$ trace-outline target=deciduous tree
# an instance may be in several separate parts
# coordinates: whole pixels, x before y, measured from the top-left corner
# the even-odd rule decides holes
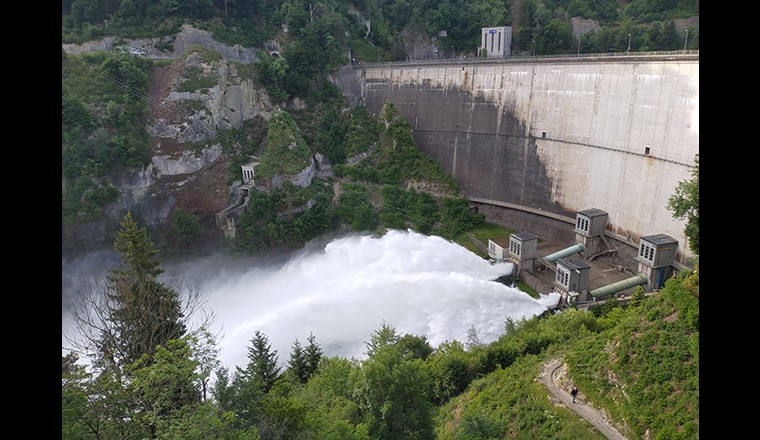
[[[685,234],[688,240],[690,248],[695,255],[699,255],[699,156],[697,155],[694,160],[694,167],[691,173],[692,177],[689,180],[681,181],[676,188],[675,193],[669,198],[667,206],[675,219],[686,219]]]
[[[422,359],[407,359],[401,347],[396,342],[388,343],[392,339],[384,338],[374,348],[369,359],[363,363],[361,370],[361,379],[357,394],[360,408],[368,424],[371,438],[387,440],[420,439],[433,439],[433,422],[431,416],[432,404],[430,400],[431,381],[428,369]],[[384,326],[379,336],[388,336],[388,327]]]

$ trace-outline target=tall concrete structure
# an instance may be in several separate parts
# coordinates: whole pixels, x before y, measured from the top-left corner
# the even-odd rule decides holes
[[[529,231],[541,237],[561,243],[573,243],[575,238],[576,213],[592,206],[608,213],[605,235],[628,245],[630,261],[635,258],[640,237],[655,229],[685,244],[684,221],[674,219],[666,204],[680,181],[689,180],[699,148],[699,55],[674,53],[630,56],[551,58],[547,59],[469,60],[446,63],[413,63],[354,66],[355,77],[362,92],[363,102],[369,111],[377,113],[385,102],[391,101],[411,123],[418,146],[457,179],[467,196],[489,220],[515,230]],[[685,264],[692,254],[687,246],[680,246],[675,261]]]
[[[501,27],[488,27],[482,28],[480,51],[482,55],[484,49],[488,58],[505,58],[511,55],[512,28],[509,26],[503,26]]]

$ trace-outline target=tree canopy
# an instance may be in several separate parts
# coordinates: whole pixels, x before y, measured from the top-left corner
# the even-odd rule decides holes
[[[668,199],[668,209],[672,212],[674,219],[686,219],[685,233],[689,243],[690,248],[695,255],[699,256],[699,156],[697,155],[694,160],[694,167],[691,173],[691,178],[680,182],[676,188],[675,193]]]
[[[185,324],[178,292],[160,282],[157,278],[164,271],[160,266],[159,251],[154,246],[145,227],[139,228],[129,212],[121,221],[121,228],[116,235],[114,247],[124,262],[122,268],[111,270],[108,279],[108,294],[111,304],[109,315],[115,331],[103,335],[104,356],[113,356],[117,364],[128,365],[145,355],[152,356],[158,346],[185,335],[187,329]]]
[[[120,438],[134,436],[155,438],[187,410],[201,404],[208,377],[216,364],[215,339],[206,331],[207,322],[194,331],[188,332],[187,320],[204,298],[196,291],[189,291],[184,302],[178,287],[165,284],[158,278],[163,272],[159,254],[145,227],[140,227],[129,212],[122,219],[115,237],[114,248],[122,261],[121,266],[109,270],[104,277],[82,283],[77,303],[72,314],[79,334],[73,341],[74,347],[92,359],[89,369],[78,365],[79,354],[73,353],[63,357],[63,396],[64,432],[71,434],[71,438],[89,438],[84,432],[96,438]]]

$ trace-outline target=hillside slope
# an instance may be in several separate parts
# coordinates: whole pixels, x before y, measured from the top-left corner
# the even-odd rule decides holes
[[[115,150],[105,150],[98,156],[87,151],[108,146],[111,142],[100,140],[107,136],[108,120],[95,118],[85,133],[72,121],[71,136],[63,136],[64,166],[84,162],[77,154],[88,154],[96,173],[90,173],[80,165],[70,166],[69,179],[83,179],[118,190],[118,198],[90,211],[90,216],[74,215],[64,219],[64,249],[86,248],[104,243],[115,230],[119,218],[127,211],[134,211],[137,218],[153,228],[166,224],[174,209],[180,208],[201,218],[209,231],[215,230],[214,215],[227,206],[230,181],[235,179],[233,162],[247,146],[246,141],[258,144],[262,139],[254,139],[275,109],[265,90],[254,84],[252,71],[241,64],[225,60],[217,53],[195,46],[181,58],[159,64],[112,52],[96,52],[91,55],[64,55],[64,99],[78,104],[85,114],[93,115],[114,113],[113,131],[119,133],[127,114],[117,106],[141,105],[144,110],[136,110],[130,117],[144,145],[141,158],[131,163],[113,156]],[[125,68],[144,71],[145,84],[130,84],[117,74],[108,72],[108,66],[117,62]],[[113,97],[130,96],[124,104],[106,96],[85,93],[86,80],[110,90]],[[64,201],[75,188],[64,181]],[[82,211],[73,199],[71,212]]]
[[[565,439],[606,438],[589,424],[579,423],[580,419],[569,409],[566,400],[555,398],[538,379],[546,376],[546,365],[562,357],[561,370],[554,379],[567,396],[573,384],[579,388],[579,402],[596,410],[627,439],[699,439],[699,314],[698,271],[672,278],[657,295],[625,307],[610,305],[592,312],[569,309],[553,315],[515,324],[507,322],[507,333],[488,347],[477,347],[473,352],[481,369],[490,367],[493,371],[471,382],[464,391],[440,408],[437,425],[438,439],[481,438],[538,438]]]

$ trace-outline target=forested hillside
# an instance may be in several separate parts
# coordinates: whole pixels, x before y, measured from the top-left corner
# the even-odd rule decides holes
[[[481,344],[474,332],[466,342],[451,340],[432,347],[425,336],[399,333],[389,323],[377,328],[366,342],[366,359],[360,360],[323,355],[318,333],[295,338],[288,354],[271,349],[268,335],[255,330],[247,347],[248,363],[233,370],[220,366],[214,339],[203,327],[188,326],[194,298],[179,297],[177,287],[156,282],[162,267],[148,235],[128,216],[123,219],[116,247],[124,262],[103,284],[94,285],[85,299],[101,313],[81,316],[77,321],[88,336],[92,358],[89,369],[80,364],[76,353],[62,357],[62,439],[127,437],[181,439],[457,439],[490,438],[595,439],[605,438],[562,404],[555,404],[537,378],[544,363],[560,356],[566,363],[565,387],[578,384],[583,402],[605,410],[620,432],[630,438],[699,439],[699,278],[696,270],[670,279],[659,293],[650,297],[639,296],[627,306],[611,303],[592,312],[570,309],[520,321],[504,320],[504,334],[491,344]],[[137,312],[147,307],[160,313],[148,315]]]
[[[295,0],[266,0],[254,2],[223,0],[181,0],[156,2],[145,0],[67,0],[62,3],[62,33],[64,42],[80,42],[113,35],[129,38],[169,35],[177,32],[181,23],[190,22],[212,30],[217,40],[260,48],[265,41],[282,37],[284,29],[307,45],[308,25],[317,22],[328,24],[330,29],[346,31],[333,34],[334,39],[319,50],[337,49],[341,53],[350,48],[363,59],[405,60],[407,56],[402,35],[405,29],[417,29],[430,37],[438,37],[438,47],[448,52],[473,53],[480,42],[481,27],[507,25],[513,28],[513,53],[528,52],[535,39],[536,52],[542,54],[572,53],[576,50],[578,33],[573,27],[573,22],[592,20],[592,27],[583,27],[581,50],[588,53],[622,51],[626,50],[630,33],[632,51],[675,50],[684,48],[684,29],[689,29],[688,49],[699,49],[698,23],[699,5],[698,0],[622,0],[576,0],[569,2],[554,0],[419,0],[337,0],[317,1]],[[291,58],[305,46],[297,44],[290,48]],[[335,61],[327,57],[313,69]]]
[[[592,311],[569,309],[518,322],[505,319],[503,336],[491,343],[452,340],[434,347],[423,335],[401,334],[390,324],[378,328],[366,342],[367,358],[361,361],[323,355],[319,334],[304,334],[287,354],[272,351],[267,334],[252,331],[246,365],[233,370],[220,367],[217,338],[206,327],[189,325],[199,297],[180,295],[180,286],[159,282],[163,257],[199,252],[201,243],[243,255],[297,248],[314,237],[337,229],[374,232],[405,228],[453,239],[484,226],[483,217],[472,211],[453,179],[416,148],[409,124],[391,104],[374,116],[360,106],[352,108],[329,79],[336,69],[350,63],[408,59],[412,34],[450,56],[475,56],[481,26],[512,25],[514,54],[551,54],[630,51],[699,49],[698,1],[534,0],[388,0],[259,0],[66,0],[62,2],[62,42],[79,43],[115,36],[117,50],[84,54],[62,53],[62,219],[65,251],[85,249],[91,238],[109,241],[124,262],[101,281],[82,288],[84,308],[74,317],[87,343],[62,358],[62,439],[273,439],[602,439],[602,435],[564,406],[554,404],[537,378],[543,363],[560,356],[586,402],[603,409],[627,438],[699,439],[699,271],[683,271],[654,296],[638,295],[627,307],[613,301]],[[186,24],[211,32],[216,40],[258,50],[257,62],[249,64],[225,60],[219,53],[196,47],[176,58],[160,60],[127,52],[126,39],[162,37],[156,48],[172,53],[173,37]],[[216,213],[242,198],[240,166],[255,158],[262,163],[234,237],[224,237],[216,225]],[[676,213],[692,217],[699,178]],[[698,241],[698,202],[692,233]],[[276,57],[262,47],[280,48]],[[81,228],[69,242],[67,231]]]
[[[348,116],[348,104],[328,78],[339,67],[352,61],[406,60],[419,44],[442,56],[476,56],[481,26],[512,25],[514,54],[543,54],[624,51],[699,49],[698,3],[693,1],[658,2],[643,0],[629,2],[577,0],[566,6],[563,2],[530,0],[501,1],[338,1],[270,0],[255,2],[196,0],[151,1],[137,0],[69,0],[62,3],[62,42],[81,43],[105,37],[116,38],[114,51],[79,55],[62,54],[62,150],[64,249],[75,250],[96,242],[101,243],[116,230],[120,215],[130,209],[158,235],[161,249],[186,250],[188,242],[220,243],[215,216],[226,202],[209,194],[228,193],[238,174],[240,165],[261,154],[267,144],[267,122],[272,111],[283,108],[291,115],[311,153],[324,155],[340,175],[350,179],[366,179],[366,164],[355,170],[342,168],[352,151],[366,151],[374,135],[369,125],[355,131]],[[127,52],[126,39],[153,38],[152,49],[161,54],[173,54],[174,38],[185,23],[209,31],[216,41],[259,51],[256,63],[225,65],[219,54],[194,48],[172,60],[154,60]],[[181,153],[203,155],[205,169],[195,172],[193,193],[161,166]],[[255,109],[219,107],[217,96],[227,95],[231,86],[239,93],[258,95]],[[251,244],[236,244],[236,249],[252,249]]]

